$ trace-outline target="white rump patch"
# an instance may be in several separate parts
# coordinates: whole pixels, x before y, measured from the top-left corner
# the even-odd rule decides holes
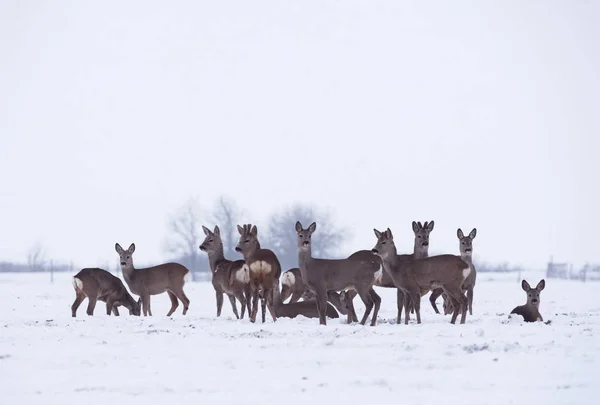
[[[382,280],[383,272],[383,268],[381,265],[379,269],[376,273],[375,271],[374,275],[375,283],[380,284],[381,284]]]
[[[254,261],[250,266],[250,270],[252,273],[259,274],[269,274],[271,271],[271,265],[268,263],[264,261]]]
[[[236,271],[236,279],[240,282],[247,284],[250,282],[250,270],[246,263],[240,269]]]
[[[282,285],[287,285],[288,287],[292,287],[295,283],[295,276],[292,272],[288,271],[285,273],[284,273],[281,281]]]
[[[83,288],[83,281],[76,277],[73,277],[73,285],[76,290],[82,290]]]
[[[469,267],[463,270],[463,276],[465,279],[470,275],[471,271],[470,265]]]

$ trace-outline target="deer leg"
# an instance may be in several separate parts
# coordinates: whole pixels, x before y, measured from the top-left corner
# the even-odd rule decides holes
[[[258,288],[253,286],[252,293],[252,309],[251,322],[255,323],[258,310],[258,298],[259,293]]]
[[[445,289],[447,294],[449,295],[452,300],[452,303],[454,310],[451,321],[451,324],[454,324],[458,315],[460,309],[462,314],[461,319],[461,324],[465,322],[466,317],[467,305],[467,299],[462,292],[461,288],[456,288],[447,286]]]
[[[150,298],[149,294],[143,294],[145,295],[141,295],[142,303],[142,308],[144,316],[148,316],[149,313],[151,317],[152,316],[150,310]]]
[[[369,325],[374,326],[375,326],[377,321],[377,318],[381,303],[381,299],[379,295],[374,291],[373,286],[369,291],[372,301],[373,299],[374,305],[374,311],[372,317],[371,324]]]
[[[183,290],[183,285],[173,290],[173,294],[183,303],[183,310],[182,314],[185,316],[189,308],[190,301]]]
[[[120,316],[117,306],[115,304],[112,309],[114,316]]]
[[[235,298],[241,303],[241,315],[240,319],[243,319],[245,313],[246,307],[246,300],[242,291],[236,291],[234,294]]]
[[[363,302],[365,306],[365,312],[360,322],[362,326],[363,325],[364,325],[369,316],[374,304],[368,289],[364,290],[362,287],[359,291],[358,289],[357,292]]]
[[[411,297],[408,291],[402,291],[404,296],[404,300],[405,318],[405,325],[408,325],[409,319],[409,314],[411,306]]]
[[[412,301],[413,307],[415,311],[417,320],[417,324],[421,324],[420,307],[421,296],[420,289],[415,289],[415,290],[411,292]]]
[[[404,306],[405,296],[401,289],[397,288],[397,317],[396,324],[400,324],[401,322],[401,317],[403,306]]]
[[[274,290],[270,289],[267,294],[266,301],[267,307],[272,318],[275,323],[277,319],[277,317],[274,306]]]
[[[77,292],[76,293],[76,297],[74,302],[73,303],[71,308],[72,312],[72,317],[76,317],[76,312],[78,308],[81,304],[84,299],[85,299],[85,295],[83,293]]]
[[[114,304],[114,300],[110,298],[108,298],[106,302],[106,309],[107,315],[111,315]]]
[[[440,313],[437,307],[436,302],[437,298],[443,293],[443,289],[439,288],[434,288],[431,292],[429,299],[430,303],[434,310],[436,314],[440,314]]]
[[[220,291],[216,291],[216,298],[217,312],[217,316],[218,318],[221,314],[223,302],[223,293]]]
[[[176,296],[172,291],[168,290],[167,293],[170,299],[171,303],[171,307],[166,316],[169,317],[173,314],[179,305],[179,304],[178,300]]]
[[[251,312],[252,308],[251,303],[252,305],[252,297],[250,285],[246,285],[244,288],[244,297],[245,295],[248,317],[250,318],[251,316]]]
[[[468,288],[467,289],[467,295],[468,303],[469,315],[471,315],[471,317],[473,313],[472,309],[473,297],[473,286],[472,286]]]
[[[317,295],[316,299],[317,309],[319,316],[319,324],[322,325],[326,325],[327,321],[326,322],[327,300],[327,293],[324,289],[321,289],[317,290]]]
[[[240,319],[236,303],[236,299],[234,295],[228,295],[228,297],[230,301],[234,315],[236,316],[236,319]]]
[[[93,296],[88,296],[88,303],[87,312],[86,310],[87,315],[92,316],[94,311],[97,300],[97,297]]]

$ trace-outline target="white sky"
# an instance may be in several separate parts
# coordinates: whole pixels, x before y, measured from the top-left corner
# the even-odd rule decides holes
[[[458,253],[456,228],[479,228],[474,250],[482,260],[542,267],[552,253],[556,260],[600,262],[598,164],[600,124],[600,2],[585,1],[405,2],[389,1],[183,1],[166,3],[155,1],[53,2],[2,0],[0,12],[0,260],[23,261],[36,240],[44,245],[48,256],[86,266],[115,262],[114,242],[137,244],[136,263],[149,263],[165,259],[162,248],[169,214],[193,195],[207,207],[222,193],[231,196],[249,214],[246,220],[262,225],[270,212],[298,200],[333,209],[339,222],[354,231],[346,252],[374,246],[373,228],[392,228],[400,251],[412,250],[411,220],[435,220],[436,228],[430,237],[432,253]]]

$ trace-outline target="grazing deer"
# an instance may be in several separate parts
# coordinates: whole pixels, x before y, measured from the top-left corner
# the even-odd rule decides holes
[[[477,233],[476,227],[466,237],[460,227],[457,231],[457,237],[459,240],[459,248],[461,259],[468,264],[471,271],[469,275],[465,280],[462,286],[463,292],[466,292],[468,303],[469,315],[472,315],[473,290],[476,282],[476,270],[472,260],[472,255],[473,251],[472,242]],[[444,301],[444,316],[454,311],[453,310],[451,303],[446,294],[445,295],[441,289],[434,289],[430,297],[430,302],[436,313],[439,313],[435,301],[442,294]]]
[[[295,228],[298,234],[299,265],[304,283],[317,297],[316,301],[320,324],[326,325],[326,314],[328,291],[340,291],[348,289],[352,289],[356,291],[365,305],[365,314],[360,322],[364,325],[374,306],[374,311],[370,326],[376,325],[377,316],[381,303],[381,299],[373,289],[376,276],[371,266],[371,260],[327,259],[313,258],[311,252],[311,237],[316,229],[315,221],[307,229],[303,229],[301,223],[297,222]]]
[[[267,306],[274,322],[278,318],[273,307],[273,290],[276,284],[278,289],[279,278],[281,274],[281,266],[277,257],[274,252],[268,249],[262,249],[257,236],[257,227],[247,224],[242,227],[238,225],[237,227],[240,234],[240,238],[235,250],[243,255],[245,262],[249,269],[250,273],[250,283],[252,295],[252,309],[250,317],[251,322],[255,322],[258,309],[258,299],[260,293],[261,301],[261,307],[262,321],[264,324],[266,315],[265,306]]]
[[[470,272],[469,266],[459,256],[449,255],[441,255],[418,259],[412,259],[402,262],[398,258],[391,230],[389,228],[383,232],[373,229],[378,241],[372,251],[381,257],[385,271],[390,275],[394,283],[404,294],[405,324],[408,324],[409,301],[412,300],[417,319],[417,323],[421,323],[420,312],[420,303],[422,291],[440,288],[449,295],[456,310],[452,317],[451,323],[454,324],[458,315],[458,309],[462,310],[461,324],[465,322],[466,317],[467,301],[461,290],[461,285]]]
[[[76,294],[75,300],[71,307],[72,313],[72,317],[76,317],[76,312],[83,300],[87,297],[88,301],[87,314],[92,316],[94,311],[97,300],[99,300],[106,303],[107,316],[114,312],[114,315],[119,317],[118,306],[123,306],[129,310],[129,314],[139,316],[140,314],[140,301],[136,302],[129,293],[120,279],[107,271],[99,268],[84,268],[73,277],[73,284]]]
[[[545,281],[543,278],[533,290],[525,279],[522,282],[522,288],[527,294],[527,301],[525,305],[518,306],[513,309],[510,314],[517,314],[522,316],[525,322],[529,322],[544,321],[539,311],[540,299],[540,293],[545,287]]]
[[[233,261],[225,259],[224,254],[223,243],[220,234],[220,230],[218,226],[214,226],[214,232],[202,225],[202,228],[206,236],[199,249],[208,254],[209,265],[212,273],[212,284],[216,293],[217,317],[219,317],[221,313],[223,302],[223,294],[227,294],[229,298],[233,311],[237,319],[240,319],[236,304],[236,298],[241,302],[241,318],[243,319],[245,312],[247,306],[249,316],[251,312],[250,303],[250,276],[249,269],[244,260]]]
[[[166,316],[171,316],[179,305],[178,300],[181,300],[184,306],[182,314],[186,315],[190,301],[184,292],[183,287],[185,283],[184,276],[190,271],[184,266],[177,263],[166,263],[151,267],[140,269],[135,269],[133,265],[132,256],[135,250],[134,242],[126,251],[117,242],[114,247],[120,258],[120,263],[124,278],[131,292],[141,297],[144,316],[152,315],[150,303],[150,296],[167,292],[171,301],[172,306]]]
[[[303,282],[301,273],[299,268],[292,268],[282,274],[281,281],[282,285],[281,296],[282,303],[290,297],[289,304],[297,302],[301,299],[304,301],[311,301],[315,306],[316,295],[310,291]],[[355,290],[350,290],[344,293],[344,300],[341,294],[334,291],[328,291],[327,296],[328,301],[343,315],[350,315],[348,311],[350,309],[354,311],[353,306],[350,306],[347,301],[351,301],[356,295]],[[358,322],[354,313],[354,318],[349,318],[348,324],[354,321]],[[328,317],[330,313],[328,309]]]

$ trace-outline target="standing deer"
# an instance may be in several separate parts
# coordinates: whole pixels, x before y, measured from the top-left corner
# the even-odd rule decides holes
[[[298,234],[299,265],[304,283],[317,297],[317,309],[319,313],[319,323],[326,326],[327,291],[341,291],[347,289],[355,289],[365,305],[365,313],[360,323],[364,325],[374,306],[374,311],[370,326],[376,325],[377,316],[381,303],[381,299],[372,288],[374,284],[376,275],[370,265],[371,261],[343,259],[327,259],[313,258],[311,252],[311,237],[316,229],[315,221],[306,229],[304,229],[298,220],[295,227]]]
[[[469,275],[465,280],[462,286],[463,293],[466,291],[468,302],[469,315],[472,315],[473,291],[476,281],[476,270],[472,260],[472,252],[473,254],[472,240],[476,237],[477,231],[475,227],[466,237],[460,227],[457,231],[457,237],[459,240],[459,247],[460,255],[463,261],[468,264],[471,271]],[[446,294],[445,295],[441,289],[434,289],[430,297],[430,302],[436,313],[439,313],[435,301],[442,294],[444,301],[444,316],[454,311],[453,310],[451,303]]]
[[[238,225],[237,227],[240,234],[240,238],[235,250],[243,255],[245,262],[249,269],[250,273],[250,283],[252,295],[252,309],[250,318],[251,322],[255,322],[258,309],[258,299],[260,293],[261,303],[262,322],[264,323],[266,315],[265,306],[267,306],[274,322],[278,318],[273,307],[273,288],[278,288],[279,278],[281,274],[281,266],[277,257],[274,252],[268,249],[262,249],[257,236],[257,227],[247,224],[242,227]]]
[[[167,292],[171,301],[172,306],[166,316],[171,316],[179,305],[178,300],[181,300],[184,306],[183,311],[184,316],[187,312],[190,301],[184,292],[183,287],[185,283],[184,276],[190,271],[184,266],[177,263],[166,263],[151,267],[140,269],[135,269],[133,265],[132,256],[135,250],[135,245],[133,242],[126,251],[117,242],[114,247],[120,258],[120,263],[124,278],[130,290],[141,298],[144,316],[152,315],[150,303],[150,296]]]
[[[220,230],[218,226],[214,226],[214,232],[202,225],[202,228],[206,236],[199,249],[208,254],[209,264],[212,275],[212,284],[216,293],[217,317],[219,317],[221,313],[223,302],[223,294],[227,294],[229,298],[233,311],[237,319],[240,319],[236,304],[236,298],[241,302],[241,318],[243,319],[245,312],[247,306],[249,316],[251,312],[250,303],[250,278],[249,269],[244,260],[233,261],[225,259],[224,254],[223,243],[220,234]]]
[[[513,309],[510,314],[517,314],[522,316],[525,322],[529,322],[544,321],[539,311],[540,299],[540,293],[545,287],[545,281],[543,278],[537,285],[535,289],[532,289],[526,280],[522,280],[522,288],[527,294],[527,301],[525,305],[518,306]]]
[[[435,288],[442,288],[449,296],[455,308],[451,323],[454,324],[458,315],[458,308],[462,311],[461,324],[465,322],[466,317],[467,301],[461,290],[461,285],[470,272],[469,266],[459,256],[449,255],[441,255],[418,259],[412,259],[402,262],[398,259],[391,229],[381,232],[374,228],[374,232],[378,242],[371,251],[381,257],[384,269],[391,277],[394,283],[404,294],[405,324],[408,324],[409,301],[412,300],[417,319],[417,323],[421,323],[420,310],[420,301],[423,290],[431,290]]]
[[[73,277],[73,284],[76,294],[75,300],[71,307],[72,313],[72,317],[76,317],[76,312],[83,300],[87,297],[88,299],[87,315],[92,316],[94,311],[97,300],[105,302],[107,315],[114,313],[115,316],[119,316],[118,306],[123,306],[129,310],[129,314],[139,316],[140,314],[140,301],[136,302],[129,293],[120,279],[107,271],[99,268],[84,268]]]

